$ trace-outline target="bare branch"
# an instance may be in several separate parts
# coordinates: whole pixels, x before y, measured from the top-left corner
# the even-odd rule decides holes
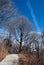
[[[10,0],[0,0],[0,21],[7,21],[11,19],[12,17],[16,17],[18,13],[17,14],[18,11],[15,4],[15,7],[13,7],[13,2]]]

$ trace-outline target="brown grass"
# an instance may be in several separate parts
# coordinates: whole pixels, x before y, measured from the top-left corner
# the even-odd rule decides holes
[[[38,59],[36,55],[37,54],[33,54],[32,53],[28,54],[19,54],[19,61],[21,65],[44,65],[44,53],[41,57],[41,54]]]
[[[6,56],[7,55],[9,54],[7,50],[5,50],[1,45],[0,48],[0,61],[3,60]]]
[[[36,62],[36,56],[29,54],[19,54],[20,59],[19,57],[20,61],[19,59],[21,65],[33,65],[31,64]]]

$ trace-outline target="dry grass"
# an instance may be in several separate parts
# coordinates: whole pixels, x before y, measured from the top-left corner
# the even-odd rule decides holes
[[[21,65],[44,65],[44,53],[41,57],[41,54],[38,59],[36,55],[37,54],[19,54],[19,60]]]
[[[7,50],[5,50],[1,45],[0,48],[0,61],[3,60],[6,56],[7,55],[9,54]]]
[[[36,62],[36,56],[29,54],[19,54],[19,59],[21,60],[19,60],[21,64],[22,65],[33,65],[31,64]]]

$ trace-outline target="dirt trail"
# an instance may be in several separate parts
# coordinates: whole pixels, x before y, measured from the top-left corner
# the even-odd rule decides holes
[[[7,55],[5,59],[3,59],[0,63],[0,65],[20,65],[19,61],[19,57],[18,54],[9,54],[11,55]]]

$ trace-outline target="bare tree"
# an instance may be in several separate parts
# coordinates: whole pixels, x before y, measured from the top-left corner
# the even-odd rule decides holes
[[[44,31],[43,29],[41,36],[42,41],[41,44],[41,53],[44,48]]]
[[[6,30],[7,28],[11,35],[11,31],[13,34],[14,30],[13,28],[10,24],[9,26],[9,23],[5,23],[1,21],[0,20],[0,24],[1,26],[6,28]]]
[[[11,36],[11,33],[10,30],[13,31],[12,27],[9,27],[9,24],[7,24],[5,22],[9,21],[11,18],[16,17],[18,15],[18,11],[15,4],[14,4],[14,6],[13,6],[13,2],[11,0],[0,0],[0,24],[2,27],[4,27],[9,30],[10,34],[9,34],[9,38]],[[10,29],[11,28],[11,29]]]
[[[17,11],[18,11],[15,4],[14,5],[13,7],[13,2],[10,0],[0,0],[0,21],[5,21],[6,22],[12,18],[12,17],[16,17],[18,15]]]
[[[20,44],[19,48],[19,52],[21,52],[22,48],[22,44],[26,43],[24,42],[28,40],[26,40],[27,36],[28,38],[29,32],[33,30],[33,26],[28,19],[24,16],[21,16],[19,17],[15,20],[8,23],[14,30],[15,37],[16,39]]]
[[[21,16],[17,18],[13,21],[8,22],[7,24],[2,22],[0,22],[0,24],[7,28],[8,28],[8,29],[10,33],[10,37],[12,32],[15,36],[17,42],[18,41],[19,44],[20,42],[19,51],[23,50],[22,49],[22,43],[23,45],[27,40],[27,42],[28,43],[27,39],[28,41],[29,37],[28,39],[29,35],[29,32],[33,30],[33,26],[28,19],[24,16]]]
[[[32,45],[32,47],[34,48],[34,45],[35,45],[35,48],[37,48],[37,47],[39,44],[37,43],[37,40],[38,40],[38,33],[35,32],[35,33],[32,32],[30,35],[29,48],[31,53],[31,45]],[[38,50],[40,50],[38,49]],[[37,50],[37,49],[36,49]],[[34,50],[33,51],[34,51]]]
[[[44,45],[44,31],[43,29],[42,36],[42,41]]]
[[[12,48],[13,50],[12,43],[13,43],[11,39],[10,38],[6,38],[6,40],[5,38],[3,42],[5,43],[3,45],[5,49],[8,49],[6,50],[10,53],[14,53],[13,52]]]
[[[18,10],[17,10],[18,8],[17,9],[15,3],[13,3],[11,0],[0,0],[0,24],[2,27],[5,27],[7,29],[8,29],[10,34],[9,34],[9,38],[11,36],[11,33],[10,30],[13,31],[13,28],[9,26],[10,25],[5,23],[6,22],[12,19],[11,18],[13,18],[16,17],[18,15]],[[13,4],[14,4],[14,7]],[[11,29],[10,29],[11,28]]]

